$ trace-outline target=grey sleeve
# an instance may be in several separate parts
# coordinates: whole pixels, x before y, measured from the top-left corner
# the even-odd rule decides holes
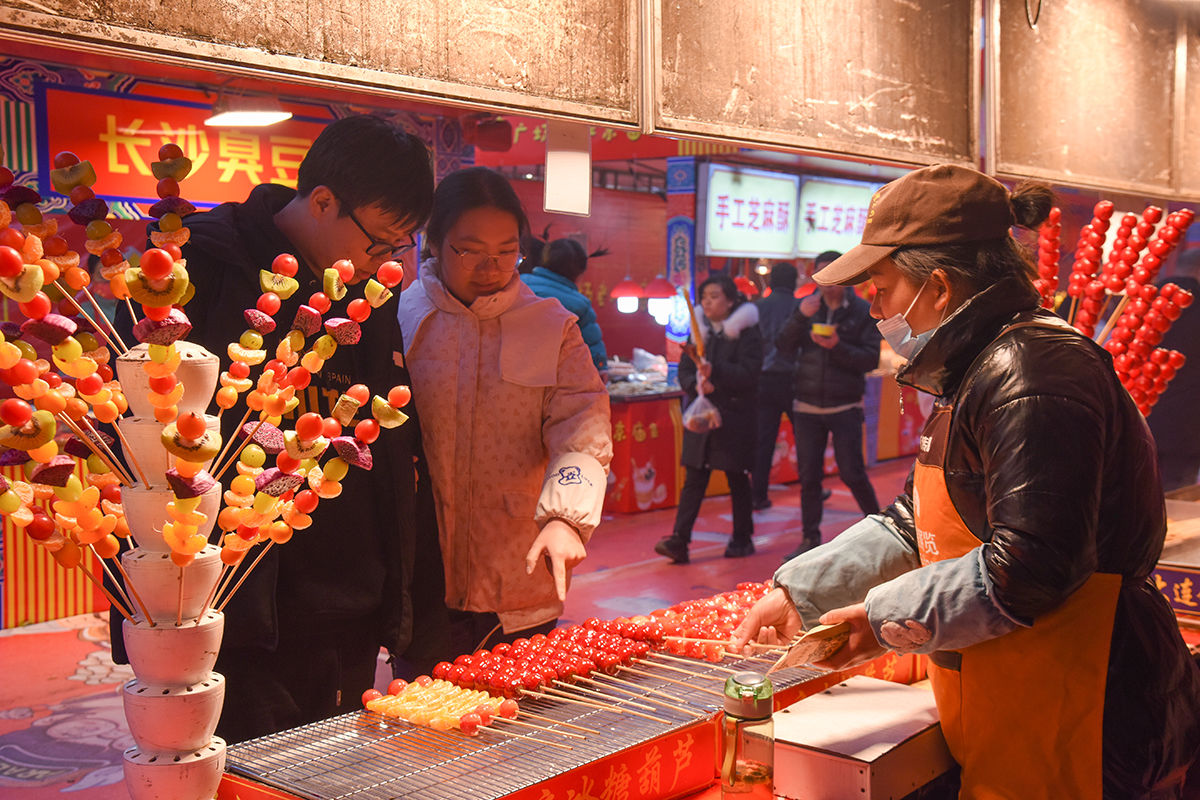
[[[826,611],[862,602],[872,587],[915,569],[919,566],[919,558],[889,518],[879,515],[871,515],[847,529],[830,542],[807,552],[781,566],[774,575],[775,583],[785,589],[801,616],[806,629],[818,624],[819,617]]]
[[[955,650],[1000,636],[1028,624],[1015,619],[998,603],[984,564],[984,549],[989,545],[982,545],[960,557],[933,563],[894,578],[871,589],[866,598],[867,615],[878,640],[883,645],[899,652],[929,653],[939,650]]]

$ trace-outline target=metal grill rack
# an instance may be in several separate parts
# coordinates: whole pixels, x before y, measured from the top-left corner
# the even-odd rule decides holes
[[[600,731],[581,740],[534,730],[506,728],[507,733],[520,733],[522,738],[502,736],[484,727],[477,736],[466,736],[457,731],[439,732],[367,711],[355,712],[231,746],[228,750],[228,770],[310,800],[419,798],[472,798],[495,800],[581,766],[711,717],[720,707],[721,699],[704,691],[653,677],[624,674],[621,678],[639,686],[645,699],[663,691],[687,701],[680,711],[657,705],[653,715],[667,721],[659,722],[610,710],[594,709],[558,701],[525,697],[519,702],[522,711]],[[726,659],[717,665],[695,660],[687,669],[708,676],[687,680],[708,689],[721,688],[730,668],[766,671],[764,661]],[[816,670],[795,668],[771,674],[778,689],[789,688],[824,674]],[[610,702],[619,706],[638,697],[613,694]],[[639,668],[653,672],[653,664],[644,661]],[[662,670],[662,676],[677,679],[682,676]],[[539,724],[554,728],[557,724],[542,720]]]

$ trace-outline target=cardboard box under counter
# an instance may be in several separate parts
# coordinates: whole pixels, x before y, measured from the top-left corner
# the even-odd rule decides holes
[[[794,800],[885,800],[904,797],[955,766],[942,734],[932,692],[926,688],[857,676],[797,702],[775,714],[775,795]]]

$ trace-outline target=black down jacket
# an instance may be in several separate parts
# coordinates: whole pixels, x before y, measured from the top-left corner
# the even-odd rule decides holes
[[[705,357],[712,365],[711,381],[715,390],[707,397],[718,409],[722,418],[722,426],[705,434],[684,430],[681,461],[685,467],[710,468],[726,471],[745,471],[751,469],[755,450],[757,389],[762,360],[762,340],[758,325],[758,315],[754,304],[743,303],[732,312],[718,332],[702,317],[701,326],[705,339]],[[695,362],[684,353],[679,362],[678,381],[687,395],[684,409],[696,398],[697,373]]]
[[[1167,524],[1153,441],[1143,418],[1117,380],[1108,352],[1068,327],[1022,326],[1000,333],[1005,327],[1022,321],[1053,322],[1058,318],[1037,308],[1037,296],[1021,282],[1009,278],[981,292],[948,317],[929,342],[899,374],[898,381],[955,402],[944,464],[949,497],[966,525],[986,544],[985,564],[998,601],[1015,617],[1032,621],[1058,607],[1096,571],[1124,575],[1112,634],[1103,723],[1104,798],[1139,798],[1178,782],[1200,743],[1200,679],[1182,641],[1172,612],[1150,577],[1161,552]],[[912,479],[905,493],[886,512],[916,544],[911,515]]]
[[[882,337],[870,315],[870,304],[847,287],[846,302],[830,314],[823,298],[816,314],[810,319],[797,308],[776,338],[776,348],[785,356],[796,354],[796,368],[793,374],[793,388],[795,399],[824,409],[861,402],[865,391],[865,374],[875,369],[879,362]],[[828,350],[817,345],[811,339],[811,323],[827,321],[836,326],[839,343]]]

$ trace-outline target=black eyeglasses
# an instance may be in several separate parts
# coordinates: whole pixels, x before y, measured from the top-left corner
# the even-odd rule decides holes
[[[404,244],[398,245],[378,239],[369,232],[357,218],[352,210],[347,209],[348,216],[370,242],[365,251],[368,255],[375,256],[389,255],[396,260],[415,246],[415,242],[411,240]]]
[[[483,268],[489,261],[494,262],[498,271],[503,272],[510,272],[516,269],[523,260],[522,256],[519,251],[508,253],[492,254],[485,252],[458,248],[453,245],[449,245],[450,249],[457,255],[462,265],[468,269],[475,270]]]

